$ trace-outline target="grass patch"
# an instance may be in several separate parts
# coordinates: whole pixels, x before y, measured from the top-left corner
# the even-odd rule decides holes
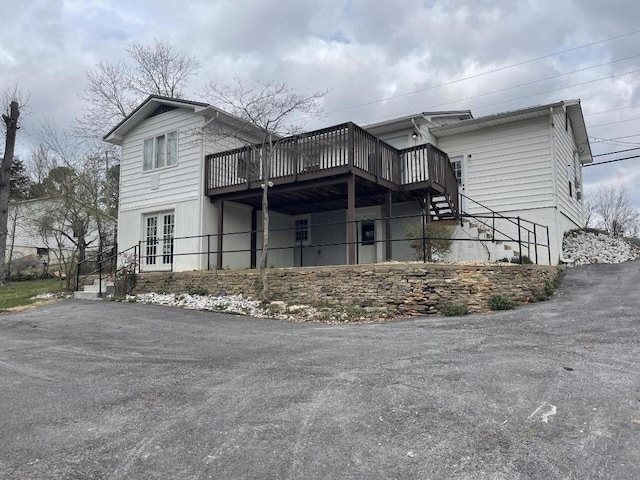
[[[27,281],[11,282],[4,285],[0,285],[0,310],[21,306],[29,305],[35,302],[31,297],[43,293],[58,293],[64,291],[64,286],[59,279],[40,279]]]

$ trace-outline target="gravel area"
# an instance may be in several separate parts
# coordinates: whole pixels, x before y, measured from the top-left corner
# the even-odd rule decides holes
[[[565,237],[563,244],[563,256],[568,260],[572,260],[568,265],[576,266],[601,263],[612,264],[620,263],[636,259],[640,257],[640,248],[635,244],[626,240],[621,237],[615,237],[604,233],[584,232],[579,232],[574,234],[570,234]]]

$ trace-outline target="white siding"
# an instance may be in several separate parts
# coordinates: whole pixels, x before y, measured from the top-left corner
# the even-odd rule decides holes
[[[144,208],[165,202],[169,199],[174,202],[197,197],[202,194],[201,181],[203,174],[203,165],[201,141],[198,131],[203,122],[203,118],[186,109],[177,109],[144,120],[126,136],[122,146],[121,178],[120,189],[120,211]],[[155,170],[142,171],[143,145],[145,139],[176,130],[178,131],[178,161],[176,165]]]
[[[450,158],[459,155],[467,156],[465,194],[472,199],[500,212],[554,206],[554,194],[548,118],[545,116],[498,127],[491,127],[439,139],[437,146],[448,154]],[[469,213],[478,213],[484,209],[468,201],[466,209]]]
[[[582,200],[577,199],[575,184],[570,195],[567,165],[574,165],[574,151],[576,151],[576,146],[570,121],[565,115],[563,108],[558,107],[554,110],[553,121],[554,126],[553,129],[557,178],[558,205],[560,212],[575,224],[571,228],[583,226],[584,221]],[[576,167],[576,174],[581,184],[582,176],[582,166]]]

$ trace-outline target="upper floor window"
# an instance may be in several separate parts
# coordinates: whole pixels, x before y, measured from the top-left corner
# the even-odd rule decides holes
[[[178,132],[174,131],[151,138],[145,139],[143,151],[143,171],[161,168],[177,164],[178,144]]]

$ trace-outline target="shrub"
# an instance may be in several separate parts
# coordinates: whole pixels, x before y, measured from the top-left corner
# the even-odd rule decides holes
[[[551,280],[547,280],[545,283],[544,287],[544,291],[549,297],[552,296],[557,289],[560,285],[560,280],[558,276],[556,276]]]
[[[442,220],[433,222],[426,223],[425,238],[425,247],[426,252],[430,246],[432,256],[441,257],[445,256],[451,249],[453,242],[452,238],[455,232],[456,225],[455,221]],[[423,260],[423,232],[422,221],[410,224],[407,228],[406,234],[408,239],[410,239],[410,245],[414,252],[415,260]]]
[[[439,307],[440,313],[445,316],[460,316],[465,315],[469,313],[469,306],[465,303],[461,303],[457,304],[446,304]]]
[[[510,299],[502,295],[493,295],[488,298],[487,302],[490,309],[495,311],[498,310],[509,310],[513,308],[516,304]]]
[[[520,257],[518,256],[512,256],[511,258],[505,257],[502,258],[498,260],[498,262],[520,264]],[[522,255],[522,264],[533,264],[532,260],[528,256],[524,255],[523,257]]]
[[[196,286],[191,284],[186,287],[186,293],[190,295],[192,295],[205,296],[209,294],[208,290],[205,288],[201,286]]]

